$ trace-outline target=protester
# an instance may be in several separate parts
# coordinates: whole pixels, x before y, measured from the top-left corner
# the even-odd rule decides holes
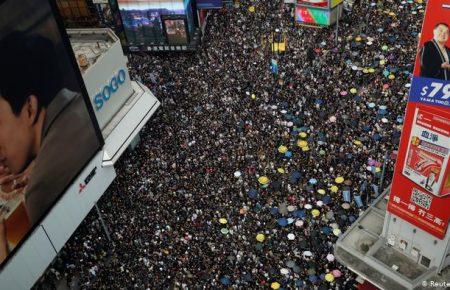
[[[107,240],[94,210],[85,220],[64,248],[44,280],[53,281],[57,272],[74,289],[168,289],[226,288],[343,289],[351,288],[355,282],[353,274],[333,258],[333,243],[390,182],[401,130],[403,117],[424,7],[416,1],[381,1],[359,4],[340,21],[339,38],[336,45],[334,27],[318,29],[293,25],[290,8],[280,0],[266,1],[241,1],[234,8],[212,12],[201,50],[194,54],[129,55],[131,75],[149,87],[162,103],[161,108],[141,133],[142,140],[138,148],[125,154],[117,167],[118,177],[98,203],[111,234],[112,242]],[[283,54],[273,53],[263,42],[277,27],[287,36],[287,51]],[[270,69],[271,58],[278,62],[278,74],[273,74]]]

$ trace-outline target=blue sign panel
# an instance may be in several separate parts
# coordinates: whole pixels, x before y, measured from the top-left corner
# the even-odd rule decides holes
[[[222,0],[197,0],[197,9],[213,9],[222,8],[223,5]]]

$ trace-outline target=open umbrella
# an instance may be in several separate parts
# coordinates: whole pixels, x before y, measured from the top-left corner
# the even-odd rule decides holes
[[[278,152],[283,154],[288,151],[288,148],[286,146],[282,145],[281,144],[278,148]]]
[[[278,282],[275,282],[271,283],[271,288],[275,290],[279,289],[280,288],[280,284]]]
[[[291,151],[287,151],[286,153],[285,151],[285,157],[290,158],[291,158],[293,154],[292,153]]]
[[[287,235],[289,241],[290,240],[294,240],[295,239],[295,235],[292,233],[290,233]]]
[[[333,282],[334,280],[334,276],[330,273],[329,273],[325,275],[325,280],[328,282]]]
[[[296,266],[295,262],[293,260],[289,260],[286,262],[286,266],[289,268],[292,268]]]
[[[304,138],[308,137],[307,136],[307,133],[303,132],[300,132],[299,135],[299,137]]]
[[[288,211],[291,212],[295,211],[297,208],[297,206],[293,205],[289,205],[287,208]]]
[[[277,171],[278,173],[283,174],[285,173],[285,170],[282,168],[278,168]]]
[[[309,181],[309,183],[313,185],[317,184],[317,180],[313,178],[312,177]]]
[[[220,280],[221,284],[224,285],[230,285],[231,283],[231,281],[229,277],[227,276],[223,276]]]
[[[295,222],[295,226],[300,227],[302,227],[304,223],[303,220],[298,220]]]
[[[287,219],[285,218],[281,218],[277,220],[278,225],[282,226],[280,227],[285,227],[288,223]]]
[[[310,204],[305,204],[304,208],[310,210],[308,209],[312,209],[312,205]]]
[[[312,216],[314,217],[318,217],[320,215],[320,211],[317,209],[313,209],[311,212]]]
[[[325,193],[325,190],[323,189],[318,189],[317,192],[322,195],[326,194]]]
[[[330,253],[330,254],[327,255],[326,258],[329,262],[333,262],[335,259],[334,255]]]
[[[235,173],[234,171],[234,177],[239,178],[241,176],[241,172],[240,171],[236,171]]]
[[[337,192],[339,188],[335,185],[334,185],[330,187],[330,191],[334,193],[336,193]]]
[[[221,231],[221,233],[226,235],[227,233],[228,235],[229,231],[227,228],[222,228]]]
[[[332,123],[336,122],[337,118],[335,116],[331,116],[329,119],[330,122]]]
[[[342,184],[340,183],[344,182],[344,178],[340,176],[338,177],[336,177],[335,182],[338,184]]]
[[[248,193],[249,197],[252,198],[256,198],[258,195],[258,191],[255,189],[250,189],[250,191]]]
[[[268,177],[264,176],[262,176],[258,178],[259,183],[263,185],[265,185],[269,183],[269,181]]]
[[[340,236],[341,232],[342,233],[340,229],[338,228],[334,229],[333,230],[333,234],[336,236]]]
[[[342,274],[340,270],[336,269],[332,271],[333,276],[336,278],[342,277],[341,276]]]
[[[261,233],[259,234],[257,234],[256,239],[258,242],[263,242],[265,239],[265,235]]]
[[[324,196],[322,200],[323,204],[324,204],[326,205],[331,203],[332,202],[332,198],[328,195]]]
[[[227,220],[224,218],[220,218],[219,221],[220,224],[227,224]]]
[[[297,145],[301,148],[307,147],[308,146],[308,142],[303,140],[299,140],[297,143]]]

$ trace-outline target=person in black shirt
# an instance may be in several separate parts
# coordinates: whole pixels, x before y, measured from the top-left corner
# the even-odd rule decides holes
[[[449,38],[449,26],[444,23],[440,23],[435,26],[433,32],[434,36],[433,39],[425,43],[421,51],[420,62],[421,60],[421,77],[432,78],[446,80],[450,80],[450,66],[449,62],[450,54],[450,48],[445,45]]]

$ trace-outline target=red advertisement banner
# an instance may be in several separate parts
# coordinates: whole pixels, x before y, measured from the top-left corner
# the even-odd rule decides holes
[[[450,168],[449,164],[450,152],[450,67],[449,63],[450,49],[449,29],[450,23],[450,0],[435,0],[428,3],[416,60],[416,65],[399,148],[388,206],[388,211],[402,218],[412,224],[441,239],[445,237],[450,217]]]

